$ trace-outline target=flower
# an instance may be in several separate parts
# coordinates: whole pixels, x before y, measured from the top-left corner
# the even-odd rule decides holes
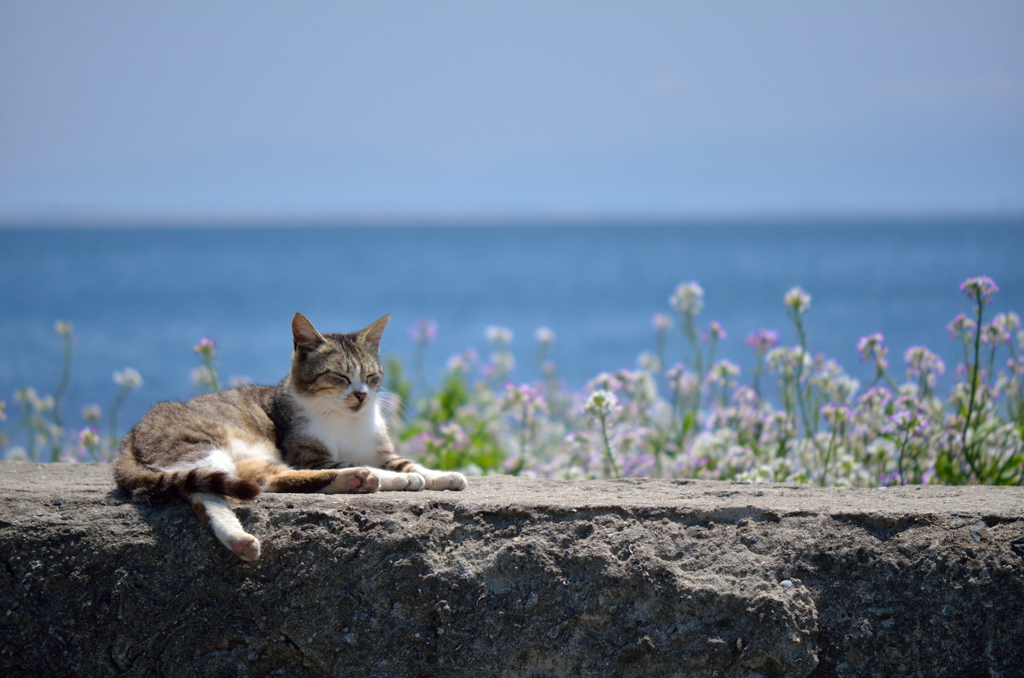
[[[64,337],[68,337],[72,334],[73,328],[72,323],[67,321],[57,321],[55,324],[55,330],[58,336]]]
[[[679,314],[694,317],[699,313],[703,306],[703,300],[704,292],[700,285],[694,281],[686,283],[682,283],[678,285],[673,295],[669,298],[669,302],[672,306]]]
[[[205,366],[199,366],[194,369],[191,374],[191,379],[194,385],[201,388],[214,388],[215,382],[216,384],[214,372]]]
[[[652,317],[652,327],[658,332],[668,332],[672,326],[672,318],[668,314],[660,313],[655,313]]]
[[[827,423],[830,428],[834,428],[849,421],[851,417],[851,412],[849,408],[845,406],[831,402],[820,409],[820,413]]]
[[[970,300],[983,304],[988,302],[992,294],[999,291],[999,287],[992,278],[984,275],[966,279],[962,284],[961,282],[960,289]]]
[[[726,384],[732,379],[739,376],[741,372],[740,367],[726,358],[715,363],[709,371],[707,377],[708,383]]]
[[[928,386],[933,387],[937,379],[937,375],[945,374],[946,366],[940,357],[923,346],[912,346],[904,353],[904,358],[908,365],[907,375],[909,379],[924,379]]]
[[[488,326],[485,330],[485,335],[488,340],[489,341],[500,346],[511,343],[513,339],[513,334],[511,330],[507,328],[499,326]]]
[[[593,392],[588,398],[584,406],[584,410],[589,414],[600,417],[605,417],[612,413],[617,407],[617,398],[612,392],[602,389]]]
[[[973,337],[973,332],[976,326],[976,322],[968,318],[965,314],[961,313],[956,316],[947,326],[951,339],[962,338],[967,341]]]
[[[100,443],[100,437],[96,427],[91,426],[82,429],[79,431],[78,438],[81,445],[87,449],[97,447]]]
[[[661,371],[661,360],[657,355],[649,352],[642,352],[637,359],[637,365],[639,369],[655,374],[660,373]]]
[[[485,378],[489,380],[499,379],[512,371],[515,366],[515,361],[512,353],[505,351],[492,353],[489,363],[483,366],[482,371]]]
[[[745,342],[750,346],[760,353],[775,347],[779,345],[779,336],[777,332],[773,330],[759,329],[747,335]]]
[[[710,337],[716,340],[725,340],[728,336],[727,332],[722,327],[718,321],[712,321],[709,326],[708,330]]]
[[[216,343],[209,336],[204,336],[193,348],[194,352],[207,357],[212,357],[216,352]]]
[[[993,322],[983,326],[981,330],[981,341],[986,344],[994,347],[1004,343],[1009,343],[1011,336],[1002,324],[997,323]]]
[[[479,363],[479,356],[477,352],[473,347],[469,347],[459,354],[455,355],[448,359],[447,366],[448,370],[453,373],[467,374]]]
[[[876,376],[880,376],[884,373],[888,366],[888,362],[885,358],[888,352],[888,348],[884,346],[884,336],[880,333],[875,333],[867,336],[861,337],[857,344],[857,348],[860,353],[862,363],[872,359],[876,367]]]
[[[554,332],[550,328],[544,327],[538,327],[535,332],[535,338],[538,343],[545,345],[550,345],[555,342],[556,336]]]
[[[799,286],[794,286],[784,295],[784,303],[791,308],[798,314],[806,312],[809,308],[811,300],[811,296]]]
[[[881,350],[883,356],[888,350],[883,346],[884,336],[880,333],[875,333],[870,335],[861,337],[857,344],[857,349],[861,355],[861,361],[865,362],[871,357],[878,354]]]
[[[538,414],[544,414],[547,410],[547,404],[541,391],[527,384],[516,385],[511,383],[506,385],[504,394],[501,400],[501,407],[510,412],[517,421],[522,424],[529,424],[535,421]]]
[[[81,412],[81,415],[84,420],[91,425],[94,426],[98,423],[102,416],[102,410],[98,405],[92,404],[84,407]]]
[[[444,438],[450,448],[456,450],[461,450],[469,445],[469,438],[462,426],[457,421],[450,421],[442,424],[438,427],[438,431]]]
[[[138,371],[129,367],[120,372],[113,372],[113,381],[120,386],[132,390],[140,388],[143,383],[143,379]]]
[[[418,344],[425,344],[433,342],[436,338],[437,328],[437,324],[434,320],[423,318],[417,318],[410,327],[408,331],[411,339]]]

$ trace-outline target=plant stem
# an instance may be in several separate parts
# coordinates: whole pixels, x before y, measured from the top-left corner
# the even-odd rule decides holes
[[[605,453],[614,474],[614,478],[621,478],[611,450],[610,443],[607,431],[606,415],[602,410],[599,414],[601,425],[601,429]]]
[[[974,346],[974,362],[969,368],[971,376],[971,387],[966,418],[962,435],[963,454],[977,479],[981,480],[967,442],[967,434],[974,408],[974,401],[978,384],[978,371],[979,365],[983,307],[984,303],[979,294],[977,309],[977,324],[975,329]]]

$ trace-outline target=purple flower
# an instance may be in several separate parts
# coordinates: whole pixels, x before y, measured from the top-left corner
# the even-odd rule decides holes
[[[436,338],[437,328],[436,322],[430,319],[422,318],[418,318],[413,323],[408,330],[410,338],[417,344],[425,344],[433,342]]]
[[[926,384],[933,387],[937,379],[937,375],[945,374],[946,366],[940,357],[923,346],[912,346],[904,353],[904,358],[908,365],[907,376],[911,379],[924,379]]]
[[[950,338],[954,339],[962,337],[965,341],[973,338],[973,332],[976,326],[976,322],[968,318],[965,314],[961,313],[956,316],[946,327],[950,333]]]
[[[993,322],[983,326],[981,330],[981,341],[986,344],[994,347],[1004,343],[1009,343],[1011,335],[1002,325]]]
[[[820,413],[828,424],[830,428],[834,428],[843,424],[850,420],[851,416],[851,412],[848,407],[834,403],[830,403],[820,408]]]
[[[773,330],[759,329],[747,335],[746,344],[750,346],[759,352],[764,352],[779,345],[779,336],[777,332]]]
[[[209,336],[204,336],[193,348],[194,352],[210,357],[214,355],[217,347],[215,342]]]
[[[861,337],[857,344],[857,349],[860,353],[862,362],[865,362],[880,352],[883,356],[887,353],[887,349],[883,346],[884,336],[880,333],[875,333],[870,335]]]
[[[888,474],[884,474],[880,476],[879,481],[880,486],[885,487],[895,485],[902,485],[903,481],[901,475],[898,471]]]
[[[892,395],[888,388],[877,386],[867,389],[858,399],[858,403],[859,409],[884,410],[892,399]]]
[[[999,291],[999,287],[992,278],[984,275],[966,279],[960,286],[960,290],[970,299],[978,303],[987,303],[992,294]]]
[[[727,333],[718,321],[712,321],[709,326],[709,335],[716,340],[723,340],[727,338]]]

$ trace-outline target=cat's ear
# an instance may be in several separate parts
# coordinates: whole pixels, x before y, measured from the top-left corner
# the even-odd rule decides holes
[[[359,332],[359,339],[363,342],[371,345],[379,349],[379,345],[384,329],[390,318],[390,314],[387,314],[366,328]]]
[[[310,321],[302,314],[297,312],[293,318],[292,325],[292,329],[294,345],[295,350],[304,352],[312,350],[321,344],[324,340],[323,338]]]

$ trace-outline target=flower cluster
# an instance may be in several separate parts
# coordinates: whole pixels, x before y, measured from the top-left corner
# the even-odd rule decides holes
[[[1024,484],[1024,335],[1017,313],[997,313],[986,323],[987,309],[999,288],[991,278],[980,276],[965,280],[960,289],[975,304],[972,315],[960,314],[947,325],[951,336],[963,346],[963,360],[956,367],[957,380],[944,398],[936,391],[947,364],[926,346],[911,346],[904,351],[906,381],[899,384],[890,372],[889,350],[881,333],[866,334],[855,344],[863,361],[873,367],[866,389],[835,360],[811,350],[806,326],[812,296],[796,286],[781,298],[793,324],[795,342],[783,346],[778,331],[762,328],[750,333],[745,341],[755,358],[749,384],[737,363],[714,356],[729,334],[717,321],[698,327],[705,294],[697,282],[681,283],[668,300],[678,319],[660,312],[653,315],[654,351],[640,353],[635,368],[598,374],[578,392],[565,390],[554,361],[556,335],[549,327],[538,328],[533,335],[542,381],[530,384],[510,381],[516,366],[510,329],[492,325],[483,332],[493,351],[484,364],[473,347],[450,358],[439,384],[431,388],[422,372],[423,353],[436,337],[436,322],[419,318],[410,329],[420,389],[415,390],[397,358],[385,358],[385,402],[406,401],[406,408],[391,422],[400,452],[433,467],[477,474],[497,472],[564,479],[623,477],[693,477],[758,482],[791,481],[866,487],[913,483]],[[104,411],[92,404],[81,411],[86,426],[73,435],[65,431],[59,413],[65,379],[52,395],[41,396],[31,388],[20,389],[13,398],[23,412],[15,430],[24,436],[24,448],[0,439],[6,457],[74,461],[107,460],[117,448],[117,414],[127,395],[143,385],[139,373],[129,368],[113,374],[117,392],[107,415],[108,435],[99,434]],[[205,390],[219,389],[215,342],[205,337],[193,348],[200,361],[195,380]],[[683,335],[686,351],[670,364],[665,341],[674,327]],[[70,323],[57,324],[68,362],[72,343]],[[775,380],[770,395],[762,392],[763,380]],[[7,417],[4,401],[0,401],[0,422]]]
[[[907,381],[899,385],[890,373],[889,350],[881,333],[867,334],[856,343],[860,356],[874,368],[866,390],[833,359],[810,351],[804,323],[812,297],[799,286],[787,291],[782,300],[795,326],[796,343],[782,346],[778,331],[762,328],[748,334],[745,342],[754,352],[754,368],[748,385],[738,364],[713,356],[729,333],[715,320],[700,330],[697,324],[706,296],[697,282],[681,283],[669,299],[689,348],[685,358],[666,367],[665,340],[674,325],[671,316],[659,312],[652,317],[655,351],[640,353],[636,369],[598,374],[578,394],[565,391],[549,358],[555,334],[545,327],[534,333],[545,381],[537,384],[503,383],[516,365],[508,349],[512,332],[493,326],[485,333],[496,349],[474,384],[475,352],[451,358],[445,387],[420,405],[407,430],[431,430],[430,446],[442,439],[444,402],[458,402],[449,420],[472,423],[483,435],[463,446],[462,468],[475,472],[501,472],[569,479],[634,476],[693,477],[755,481],[800,481],[826,485],[871,486],[911,483],[1019,483],[1024,481],[1024,360],[1012,338],[1024,349],[1024,337],[1017,314],[1003,312],[984,325],[983,311],[999,287],[983,276],[964,282],[965,293],[978,304],[973,319],[963,314],[950,323],[950,333],[965,344],[965,360],[957,370],[961,378],[944,402],[935,391],[947,365],[925,346],[910,346],[904,354]],[[1001,346],[1011,353],[1000,372],[993,356]],[[770,376],[777,382],[771,399],[762,394],[762,381]],[[986,362],[970,353],[976,343],[992,354]],[[425,448],[421,439],[409,438],[408,455]],[[439,460],[437,450],[425,450],[426,459]]]

